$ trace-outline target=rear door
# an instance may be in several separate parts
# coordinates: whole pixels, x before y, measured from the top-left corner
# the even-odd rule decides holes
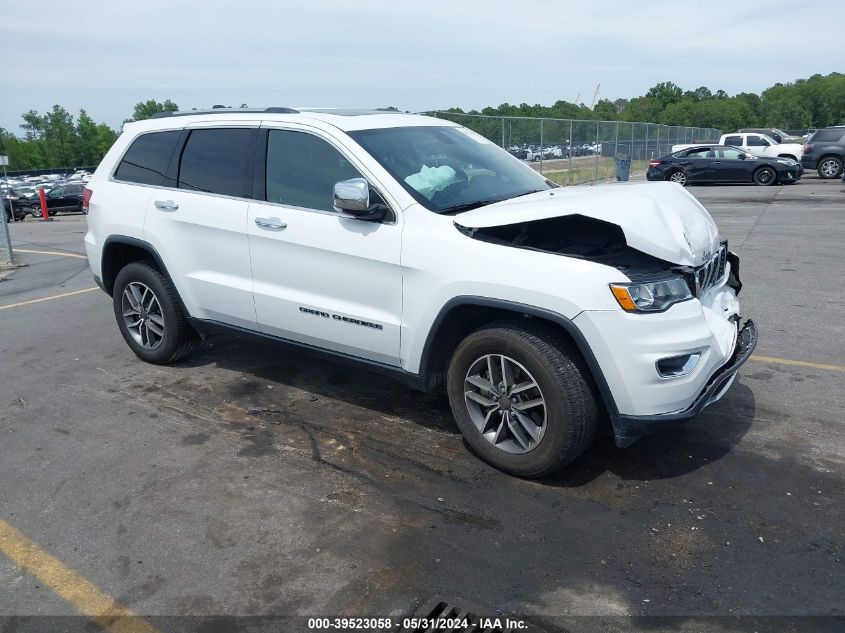
[[[678,161],[682,165],[690,182],[705,182],[711,179],[711,166],[708,157],[710,150],[709,148],[700,148],[690,150]]]
[[[390,365],[399,365],[400,328],[402,304],[402,277],[400,265],[401,219],[394,204],[391,216],[383,222],[369,222],[343,216],[333,209],[333,185],[340,180],[363,177],[371,183],[371,199],[383,198],[366,170],[340,140],[321,131],[293,125],[261,131],[255,200],[250,205],[248,229],[250,236],[256,314],[261,330],[267,334]]]
[[[249,200],[252,195],[253,169],[258,123],[241,122],[236,125],[198,124],[185,129],[169,169],[169,186],[157,188],[150,199],[144,226],[145,238],[159,252],[191,316],[250,329],[257,329],[252,293],[252,283],[247,226]]]

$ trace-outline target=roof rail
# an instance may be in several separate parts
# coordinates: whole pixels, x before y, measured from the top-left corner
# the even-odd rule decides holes
[[[221,112],[240,113],[277,113],[292,114],[299,113],[299,111],[291,108],[276,106],[264,108],[232,108],[216,105],[209,109],[172,112],[168,111],[156,113],[150,118],[154,119],[159,118],[165,118],[179,116],[193,116],[213,114],[220,114]]]

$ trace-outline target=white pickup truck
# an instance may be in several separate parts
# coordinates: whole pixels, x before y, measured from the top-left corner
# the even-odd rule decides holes
[[[769,136],[761,133],[740,133],[722,134],[718,143],[712,143],[715,145],[730,146],[739,148],[751,153],[761,156],[788,158],[800,162],[803,152],[803,145],[795,143],[786,143],[780,144]],[[697,143],[695,144],[680,144],[672,146],[672,153],[691,147],[696,147],[708,143]]]

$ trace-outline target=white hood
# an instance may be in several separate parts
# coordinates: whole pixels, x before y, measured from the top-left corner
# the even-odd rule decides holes
[[[559,188],[508,200],[459,214],[455,218],[455,224],[469,228],[484,228],[571,215],[581,215],[615,224],[622,227],[628,246],[671,263],[689,266],[699,266],[709,259],[719,246],[718,230],[711,216],[697,200],[678,184],[665,182],[648,183],[620,183],[604,186]]]

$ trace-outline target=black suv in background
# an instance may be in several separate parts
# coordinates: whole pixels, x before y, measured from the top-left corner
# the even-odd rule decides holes
[[[82,202],[85,184],[67,184],[52,189],[46,193],[46,198],[48,210],[48,214],[51,216],[61,212],[72,212],[87,213]],[[42,212],[38,196],[36,196],[30,201],[31,207],[30,211],[33,217],[37,218],[42,216]]]
[[[843,174],[843,165],[845,165],[845,126],[836,126],[820,129],[812,134],[804,145],[801,163],[805,169],[816,169],[822,179],[834,179]]]

